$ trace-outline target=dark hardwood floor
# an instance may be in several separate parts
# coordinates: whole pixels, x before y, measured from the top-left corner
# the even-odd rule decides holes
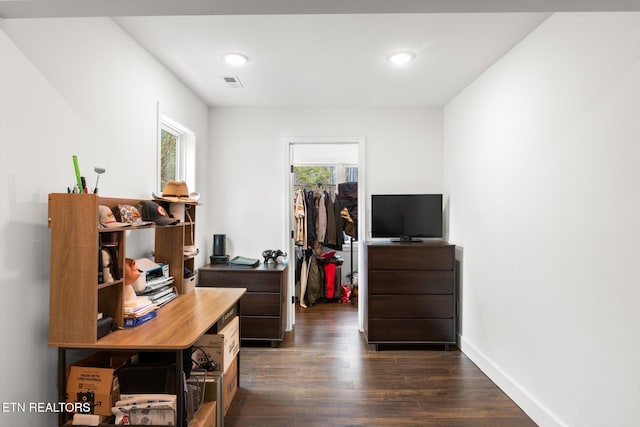
[[[366,343],[357,326],[357,307],[351,304],[325,303],[305,309],[297,308],[295,329],[287,333],[280,347],[242,345],[241,349],[240,388],[225,418],[225,427],[242,426],[466,426],[508,427],[531,426],[537,425],[467,358],[456,347],[445,352],[443,346],[415,348],[381,348],[379,352]]]

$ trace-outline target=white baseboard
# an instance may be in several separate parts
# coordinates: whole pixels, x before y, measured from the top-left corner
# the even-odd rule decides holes
[[[569,427],[560,418],[543,405],[532,395],[505,372],[468,340],[460,335],[459,340],[461,344],[461,351],[486,375],[501,389],[537,424],[542,427]]]

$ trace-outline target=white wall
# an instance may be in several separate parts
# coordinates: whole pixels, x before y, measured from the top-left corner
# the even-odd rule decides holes
[[[227,253],[232,256],[239,255],[259,258],[263,250],[280,248],[285,245],[288,232],[284,228],[284,215],[289,215],[285,197],[288,187],[286,172],[288,155],[284,142],[284,137],[364,137],[366,141],[366,189],[369,197],[371,193],[394,192],[442,192],[442,110],[422,108],[358,109],[342,108],[214,108],[210,110],[209,182],[207,197],[211,204],[208,220],[209,241],[214,233],[227,235]],[[212,245],[208,246],[208,256],[212,251]]]
[[[640,308],[640,189],[640,13],[587,13],[583,14],[555,14],[445,107],[445,187],[450,203],[450,239],[462,248],[463,278],[462,349],[542,426],[633,426],[640,420]]]
[[[87,176],[90,186],[95,184],[94,166],[104,167],[107,171],[100,179],[100,193],[109,196],[148,197],[155,188],[156,105],[158,101],[203,140],[207,141],[208,113],[206,105],[130,38],[109,19],[81,19],[9,20],[0,21],[0,338],[0,402],[56,402],[56,350],[48,347],[49,261],[49,232],[47,226],[47,194],[53,192],[63,192],[75,181],[71,155],[78,155],[82,173]],[[54,423],[52,416],[34,414],[0,413],[0,425],[40,426]],[[203,143],[199,154],[206,156],[206,147]],[[199,165],[204,182],[203,158]]]

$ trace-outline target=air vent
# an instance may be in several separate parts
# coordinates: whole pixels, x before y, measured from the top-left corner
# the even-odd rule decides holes
[[[242,84],[237,76],[222,76],[223,80],[226,86],[230,88],[243,88]]]

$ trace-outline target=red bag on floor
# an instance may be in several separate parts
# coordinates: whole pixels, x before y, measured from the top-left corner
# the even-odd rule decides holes
[[[351,289],[350,285],[346,284],[342,284],[341,289],[341,295],[340,302],[342,303],[346,303],[350,302],[351,294]]]

